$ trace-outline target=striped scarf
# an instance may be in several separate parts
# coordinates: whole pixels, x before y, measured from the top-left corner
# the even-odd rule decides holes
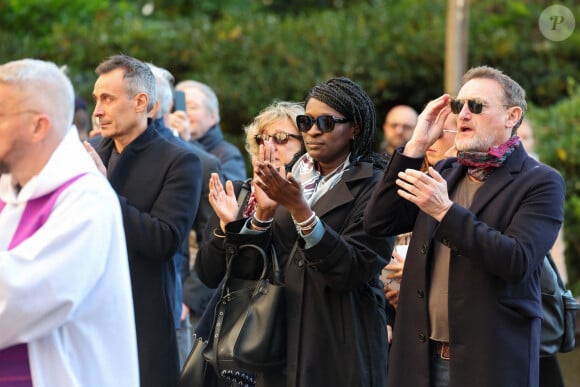
[[[521,144],[518,136],[514,135],[506,142],[500,145],[492,147],[486,152],[468,151],[459,151],[457,154],[457,159],[460,164],[468,167],[468,174],[479,181],[485,181],[494,170],[502,165],[510,154]]]

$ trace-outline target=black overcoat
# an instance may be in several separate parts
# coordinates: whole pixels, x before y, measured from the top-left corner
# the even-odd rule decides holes
[[[382,172],[368,163],[360,162],[346,170],[338,183],[312,207],[326,228],[322,240],[312,248],[304,249],[304,242],[298,235],[289,213],[283,206],[277,209],[271,232],[256,236],[237,233],[245,220],[229,223],[224,244],[236,246],[249,242],[263,245],[274,244],[284,272],[287,298],[287,366],[283,373],[259,376],[259,386],[374,386],[385,387],[388,344],[386,334],[385,296],[378,275],[392,250],[394,238],[372,236],[364,232],[362,225],[363,211]],[[223,276],[225,269],[224,259],[216,260],[220,253],[223,258],[223,243],[215,238],[205,252],[197,256],[196,269],[202,280],[211,286],[216,286]],[[295,257],[289,258],[296,239],[299,243]]]
[[[448,289],[450,344],[450,387],[534,387],[538,385],[539,339],[542,312],[539,281],[542,259],[554,243],[562,221],[565,190],[563,179],[555,170],[537,162],[520,145],[507,159],[504,164],[493,172],[477,192],[469,210],[454,203],[440,223],[397,195],[395,183],[397,173],[407,168],[420,169],[422,159],[411,159],[396,152],[365,213],[365,228],[372,234],[394,235],[413,230],[402,281],[389,364],[388,386],[429,387],[429,322],[428,309],[431,253],[434,240],[451,248]],[[447,182],[449,192],[453,191],[467,171],[454,157],[438,163],[436,168]]]
[[[109,181],[118,195],[121,206],[127,245],[134,303],[141,382],[141,387],[176,386],[179,372],[175,328],[172,315],[172,306],[175,297],[176,275],[172,259],[182,241],[187,238],[196,214],[201,187],[201,168],[199,159],[194,153],[163,139],[151,126],[124,148],[114,169],[108,173]],[[106,167],[114,146],[113,139],[106,138],[95,148]]]

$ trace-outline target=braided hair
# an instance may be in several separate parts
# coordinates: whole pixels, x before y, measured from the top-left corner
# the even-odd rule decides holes
[[[359,133],[356,134],[351,146],[350,162],[355,163],[362,161],[372,162],[374,165],[384,168],[386,164],[386,159],[378,154],[372,151],[372,144],[374,140],[376,121],[376,114],[374,105],[367,93],[357,84],[348,78],[340,77],[328,80],[313,87],[309,92],[304,103],[305,107],[311,98],[317,99],[348,118],[359,128]]]

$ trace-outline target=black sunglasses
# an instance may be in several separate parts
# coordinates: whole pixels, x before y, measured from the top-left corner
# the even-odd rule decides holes
[[[476,99],[470,99],[466,100],[469,111],[474,114],[480,114],[482,111],[485,105],[482,100]],[[454,114],[458,114],[462,110],[465,103],[465,99],[464,101],[457,99],[452,99],[450,102],[450,106],[451,110]]]
[[[311,129],[315,122],[320,131],[325,132],[329,132],[333,130],[336,123],[344,123],[352,121],[352,120],[348,118],[344,118],[334,117],[330,115],[323,115],[319,116],[315,119],[307,115],[298,115],[296,118],[296,122],[298,129],[302,132],[306,132]]]
[[[265,133],[259,134],[255,136],[255,140],[258,145],[260,145],[272,138],[274,139],[274,143],[278,145],[283,145],[288,142],[290,138],[301,139],[302,137],[298,135],[280,131],[270,135]]]

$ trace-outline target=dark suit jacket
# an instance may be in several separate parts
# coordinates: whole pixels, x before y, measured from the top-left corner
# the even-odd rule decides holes
[[[428,307],[432,242],[437,241],[451,248],[449,275],[449,323],[451,348],[450,371],[451,387],[514,387],[537,387],[541,315],[540,286],[539,280],[542,260],[554,242],[562,221],[565,189],[562,177],[554,170],[537,162],[520,145],[508,158],[504,164],[493,172],[476,194],[470,209],[454,204],[440,223],[397,195],[395,182],[398,172],[407,168],[420,169],[422,159],[410,159],[396,151],[365,212],[365,228],[370,234],[395,235],[413,230],[401,286],[393,341],[389,362],[389,386],[429,387],[429,324]],[[447,181],[448,189],[451,193],[468,171],[453,158],[438,163],[436,168]]]
[[[193,153],[163,139],[151,125],[124,149],[114,169],[108,172],[109,181],[119,196],[123,217],[129,260],[135,311],[141,381],[141,387],[176,386],[179,369],[174,325],[171,308],[174,303],[176,274],[172,259],[183,240],[187,237],[197,210],[197,203],[191,197],[199,197],[201,168],[199,158]],[[105,138],[96,149],[104,164],[108,164],[114,145],[112,138]]]

